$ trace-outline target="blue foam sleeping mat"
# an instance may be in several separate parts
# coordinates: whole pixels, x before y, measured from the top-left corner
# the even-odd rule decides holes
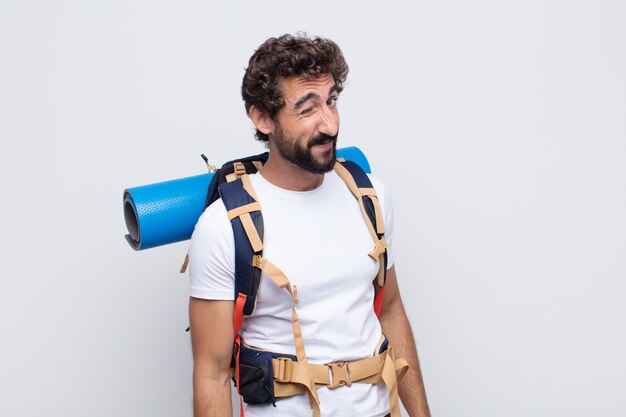
[[[133,249],[141,250],[177,242],[189,239],[200,216],[205,208],[209,183],[213,176],[213,172],[200,175],[135,187],[126,189],[123,194],[123,203],[124,215],[128,232],[126,239]],[[371,172],[367,157],[356,147],[345,147],[337,150],[337,157],[356,162],[365,172]]]

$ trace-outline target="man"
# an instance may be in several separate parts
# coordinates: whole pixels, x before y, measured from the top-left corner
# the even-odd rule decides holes
[[[339,123],[337,100],[349,70],[337,45],[325,39],[286,35],[269,39],[252,55],[243,80],[242,93],[248,115],[257,129],[256,136],[269,147],[269,158],[260,172],[248,177],[262,208],[264,228],[263,256],[283,271],[293,288],[291,295],[263,274],[258,292],[254,313],[245,319],[239,333],[244,343],[260,350],[296,355],[293,318],[297,314],[309,364],[324,364],[350,362],[370,357],[380,344],[382,332],[394,347],[395,357],[405,358],[411,368],[398,385],[403,404],[412,417],[428,417],[429,413],[414,341],[399,293],[391,246],[393,221],[390,203],[379,180],[370,176],[382,207],[388,250],[388,266],[382,311],[377,319],[372,306],[375,291],[373,283],[380,264],[367,255],[372,249],[372,239],[357,202],[342,179],[333,171]],[[194,360],[194,411],[196,417],[231,417],[230,366],[233,352],[234,276],[234,234],[223,202],[219,200],[207,208],[197,224],[190,246],[190,319]],[[384,417],[391,411],[386,384],[353,383],[333,389],[323,386],[311,393],[290,396],[268,405],[245,405],[245,416],[310,416],[316,394],[322,417]]]

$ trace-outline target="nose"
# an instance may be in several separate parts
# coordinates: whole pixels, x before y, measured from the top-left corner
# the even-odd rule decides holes
[[[320,113],[320,121],[318,129],[320,133],[325,134],[329,136],[333,136],[337,135],[339,126],[339,116],[336,110],[324,106],[322,111]]]

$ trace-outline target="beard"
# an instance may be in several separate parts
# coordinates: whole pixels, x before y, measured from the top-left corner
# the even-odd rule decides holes
[[[279,125],[273,138],[274,144],[281,157],[302,169],[315,174],[323,174],[332,170],[336,161],[336,145],[338,135],[332,136],[321,134],[313,138],[304,146],[300,145],[296,139],[285,136],[283,130]],[[312,153],[312,147],[316,145],[327,143],[328,141],[332,141],[332,147],[321,155],[320,159],[316,159]]]

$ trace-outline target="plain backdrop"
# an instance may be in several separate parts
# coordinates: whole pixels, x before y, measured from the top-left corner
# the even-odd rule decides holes
[[[187,324],[188,277],[177,272],[188,247],[185,242],[135,253],[123,239],[122,193],[124,188],[203,173],[206,169],[199,155],[204,152],[213,164],[262,151],[244,111],[238,88],[250,54],[268,37],[300,31],[332,38],[341,46],[352,71],[339,103],[342,120],[340,146],[359,145],[390,190],[396,210],[396,262],[402,293],[415,334],[433,417],[626,416],[626,161],[626,4],[622,0],[570,1],[445,0],[433,2],[365,1],[192,1],[0,0],[0,415],[13,417],[50,416],[69,417],[192,416],[191,353]]]

